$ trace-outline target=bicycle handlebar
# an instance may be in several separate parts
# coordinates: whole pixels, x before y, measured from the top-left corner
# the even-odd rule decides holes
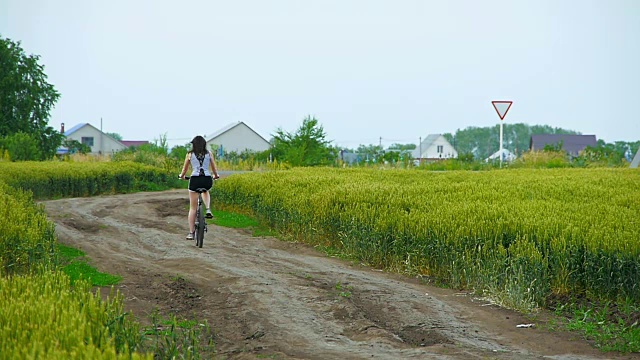
[[[216,180],[220,178],[220,176],[214,177],[216,176],[210,176],[214,179],[212,180]],[[190,176],[186,176],[185,175],[184,180],[188,180],[192,177]],[[177,178],[182,179],[180,176]]]

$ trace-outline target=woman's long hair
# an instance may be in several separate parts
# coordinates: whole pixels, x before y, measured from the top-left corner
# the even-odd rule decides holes
[[[198,157],[203,157],[207,152],[206,145],[206,141],[203,137],[198,135],[199,136],[194,137],[192,141],[191,140],[192,148],[192,152]]]

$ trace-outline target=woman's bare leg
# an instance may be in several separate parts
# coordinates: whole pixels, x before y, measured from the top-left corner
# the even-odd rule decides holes
[[[195,232],[195,219],[196,215],[198,198],[198,194],[197,192],[189,191],[190,203],[190,207],[188,216],[188,220],[189,228],[191,233]]]
[[[203,193],[203,199],[206,209],[210,209],[210,196],[209,191]]]

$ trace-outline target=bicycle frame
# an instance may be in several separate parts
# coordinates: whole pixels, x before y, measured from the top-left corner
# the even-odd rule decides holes
[[[198,193],[198,202],[196,210],[195,227],[195,234],[194,239],[196,244],[200,249],[203,246],[204,234],[208,231],[207,224],[205,219],[203,206],[204,204],[202,194],[209,190],[202,188],[196,189]],[[191,178],[189,177],[184,177],[185,181]]]

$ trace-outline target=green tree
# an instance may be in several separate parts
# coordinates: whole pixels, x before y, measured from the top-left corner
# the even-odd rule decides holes
[[[38,140],[31,134],[22,132],[18,132],[5,137],[3,143],[3,147],[9,152],[10,160],[13,161],[30,161],[39,160],[41,156],[38,146]]]
[[[326,165],[330,164],[336,159],[337,155],[335,150],[326,139],[326,135],[323,128],[315,117],[308,116],[304,119],[302,124],[296,133],[288,133],[279,128],[273,136],[272,152],[274,157],[279,161],[288,163],[293,166],[309,166]]]
[[[357,153],[361,156],[365,163],[369,163],[374,162],[376,163],[382,161],[384,156],[384,151],[382,146],[378,145],[369,144],[369,145],[361,145],[357,149]]]
[[[39,55],[26,55],[19,42],[0,37],[0,137],[6,137],[13,134],[20,133],[28,134],[37,141],[39,152],[38,159],[46,159],[54,156],[57,148],[62,144],[63,135],[47,125],[51,110],[60,96],[52,84],[47,82],[47,76],[44,72],[44,66],[38,63]]]
[[[631,142],[621,141],[616,141],[613,143],[606,143],[602,140],[598,140],[598,146],[607,149],[611,153],[615,154],[616,157],[623,158],[627,158],[627,155],[632,158],[637,152],[640,145],[640,141]]]
[[[631,160],[640,145],[640,141],[634,142],[617,141],[613,143],[606,143],[604,140],[600,139],[595,147],[587,147],[580,155],[577,161],[587,164],[597,164],[609,166],[623,166],[627,165],[627,154]]]
[[[401,161],[402,157],[402,153],[399,151],[392,150],[388,150],[384,152],[383,156],[383,160],[390,163],[395,163]]]
[[[412,151],[417,148],[417,144],[402,144],[394,143],[388,147],[384,154],[384,159],[389,162],[408,162],[411,158]]]
[[[173,147],[172,146],[169,156],[174,159],[180,161],[184,161],[189,150],[188,145],[177,145]]]

